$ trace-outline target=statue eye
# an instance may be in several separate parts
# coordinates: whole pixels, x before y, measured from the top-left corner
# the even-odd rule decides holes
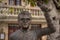
[[[24,20],[24,18],[19,19],[22,20]]]
[[[27,20],[32,20],[29,18],[27,18]]]

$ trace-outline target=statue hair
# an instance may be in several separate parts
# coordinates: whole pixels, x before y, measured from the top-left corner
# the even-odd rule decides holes
[[[24,16],[25,15],[30,15],[31,17],[31,13],[28,12],[30,11],[20,11],[22,12],[18,14],[18,21],[20,17],[20,15]]]

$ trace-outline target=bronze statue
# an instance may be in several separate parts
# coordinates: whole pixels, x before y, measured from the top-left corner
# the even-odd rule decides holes
[[[23,11],[18,15],[18,19],[19,27],[22,27],[20,29],[10,35],[9,40],[36,40],[42,36],[44,35],[48,35],[54,32],[55,32],[55,30],[54,26],[49,23],[48,22],[48,27],[44,28],[36,29],[37,30],[33,29],[32,30],[28,27],[32,27],[30,26],[31,24],[31,18],[32,20],[31,14],[27,11]],[[46,16],[48,16],[47,14]],[[49,21],[50,23],[50,20]]]

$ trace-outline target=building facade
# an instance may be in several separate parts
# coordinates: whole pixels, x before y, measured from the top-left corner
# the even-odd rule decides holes
[[[6,40],[10,39],[9,38],[9,35],[19,29],[18,24],[17,18],[18,14],[19,13],[24,10],[25,11],[29,11],[30,12],[32,17],[32,22],[31,20],[32,25],[38,26],[42,28],[47,27],[47,25],[43,12],[39,9],[40,8],[36,6],[32,7],[34,6],[30,6],[30,4],[27,4],[29,3],[25,0],[0,0],[0,5],[1,3],[0,8],[0,34],[3,28],[3,33],[6,33],[4,34],[6,35],[1,37],[3,38]],[[42,36],[42,40],[46,40],[46,37],[48,36],[44,36],[43,38]],[[4,37],[5,37],[6,38],[4,38]]]

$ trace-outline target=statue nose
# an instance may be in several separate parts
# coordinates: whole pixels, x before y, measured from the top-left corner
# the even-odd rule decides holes
[[[26,19],[22,22],[26,23],[28,21]]]
[[[28,21],[24,20],[24,24],[25,23]]]

